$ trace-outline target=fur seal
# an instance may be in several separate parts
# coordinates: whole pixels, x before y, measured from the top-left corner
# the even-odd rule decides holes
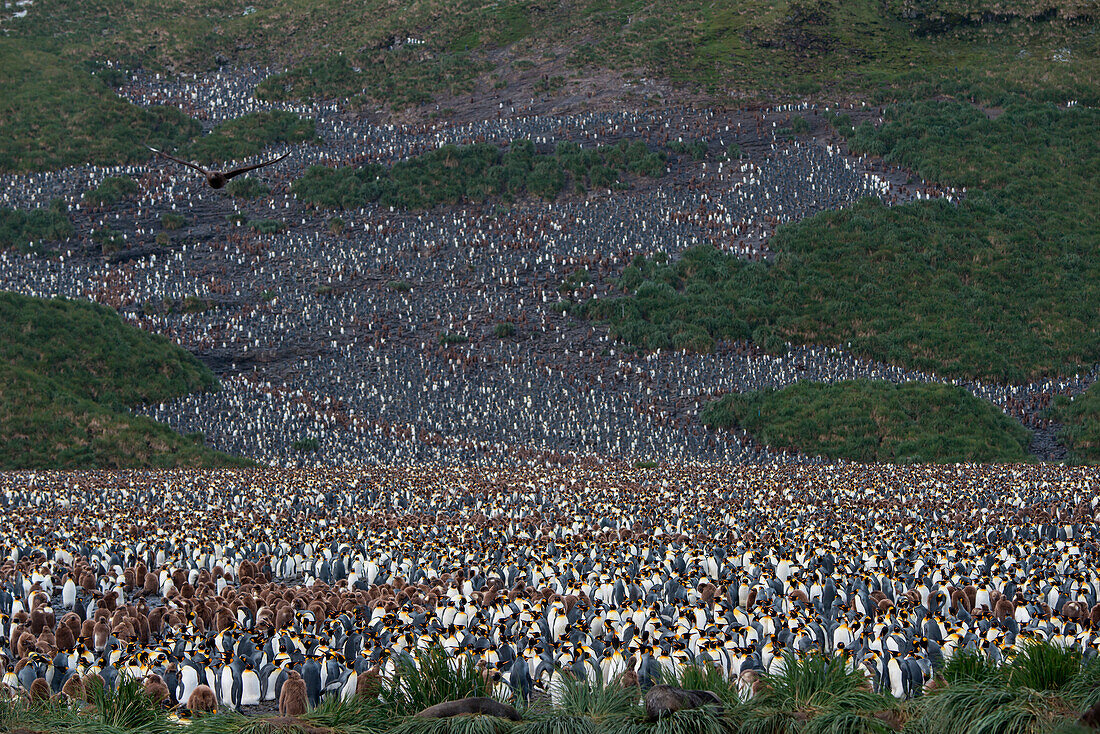
[[[648,721],[653,722],[673,712],[685,709],[697,708],[705,706],[714,707],[719,715],[725,711],[719,696],[708,690],[688,690],[668,685],[660,684],[652,687],[645,695],[645,705]]]
[[[522,719],[519,713],[512,707],[487,697],[471,697],[458,700],[445,702],[427,708],[414,715],[421,718],[446,718],[458,715],[469,714],[479,714],[504,718],[514,721],[521,721]]]

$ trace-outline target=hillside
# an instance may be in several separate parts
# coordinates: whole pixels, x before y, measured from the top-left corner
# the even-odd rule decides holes
[[[1084,370],[1100,360],[1100,334],[1094,319],[1100,308],[1100,222],[1100,196],[1095,185],[1100,156],[1095,130],[1100,123],[1098,111],[1033,103],[1015,103],[994,119],[967,102],[906,103],[887,109],[885,125],[836,123],[854,148],[916,171],[927,180],[967,190],[961,201],[920,201],[889,207],[869,198],[844,211],[826,212],[780,227],[770,245],[779,256],[770,264],[750,263],[704,244],[673,261],[653,257],[626,269],[615,285],[622,296],[583,303],[574,310],[583,316],[608,320],[616,337],[645,349],[678,348],[711,349],[717,339],[750,339],[769,351],[783,351],[785,344],[845,344],[857,354],[946,376],[1018,381]]]
[[[645,3],[638,0],[583,0],[565,5],[529,0],[506,0],[496,3],[426,1],[405,6],[373,0],[352,7],[338,0],[278,1],[257,7],[243,0],[228,3],[128,0],[120,5],[63,0],[29,7],[26,17],[4,19],[0,54],[0,170],[39,170],[83,161],[101,163],[137,160],[143,143],[172,148],[195,135],[194,123],[170,108],[139,109],[118,98],[111,86],[123,82],[126,68],[173,73],[211,71],[223,65],[287,68],[261,85],[257,95],[268,100],[344,98],[382,115],[445,116],[468,106],[489,112],[500,102],[534,98],[559,98],[576,112],[591,107],[675,102],[682,98],[723,106],[742,102],[859,94],[877,100],[943,93],[998,101],[1008,94],[1037,93],[1045,100],[1095,102],[1099,76],[1094,2],[1051,0],[1003,9],[1003,3],[803,0],[744,0],[734,3]]]
[[[0,468],[166,468],[179,466],[206,467],[245,465],[249,462],[204,448],[200,436],[185,437],[147,418],[131,415],[125,408],[216,388],[217,382],[212,373],[192,356],[159,336],[147,334],[127,325],[110,309],[81,302],[36,299],[0,292],[0,437]]]
[[[1088,391],[1072,398],[1058,399],[1050,412],[1052,419],[1063,423],[1061,437],[1076,459],[1081,462],[1093,464],[1100,463],[1100,383],[1093,385]]]
[[[740,427],[769,446],[790,449],[821,458],[886,463],[1012,463],[1025,461],[1029,433],[989,404],[956,387],[918,383],[895,384],[862,380],[828,384],[801,382],[781,390],[728,395],[708,405],[702,414],[703,423],[718,428]]]

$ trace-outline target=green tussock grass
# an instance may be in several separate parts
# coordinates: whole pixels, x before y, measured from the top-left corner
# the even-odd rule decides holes
[[[1081,462],[1090,463],[1100,462],[1100,382],[1092,386],[1082,394],[1069,398],[1060,396],[1056,399],[1049,413],[1050,417],[1064,424],[1059,436],[1070,450],[1074,459]]]
[[[957,652],[952,657],[944,666],[940,674],[945,681],[950,684],[968,682],[986,684],[996,684],[1004,682],[1004,672],[1002,668],[993,662],[985,655],[978,651],[961,650]]]
[[[640,717],[632,717],[606,723],[601,731],[610,734],[736,734],[737,730],[730,721],[707,709],[689,709],[674,712],[656,722],[650,722]]]
[[[129,414],[127,407],[168,400],[191,392],[216,389],[217,383],[212,373],[191,355],[161,336],[151,335],[123,323],[118,315],[104,306],[62,299],[46,300],[0,292],[0,438],[0,466],[6,469],[31,468],[124,468],[243,465],[249,462],[205,449],[199,436],[186,437],[146,418]]]
[[[485,201],[494,197],[507,201],[526,196],[554,199],[565,190],[584,191],[591,188],[627,188],[631,175],[654,177],[664,175],[666,158],[663,153],[652,151],[640,141],[585,148],[566,142],[559,143],[553,153],[539,153],[529,140],[514,140],[506,150],[486,143],[463,146],[448,145],[396,163],[390,167],[374,164],[358,167],[332,168],[312,165],[291,187],[296,197],[310,204],[347,209],[360,208],[372,202],[401,209],[424,209],[443,204]]]
[[[392,734],[507,734],[513,730],[514,723],[508,720],[489,716],[475,715],[462,715],[446,718],[434,719],[411,717],[407,718],[391,730]]]
[[[636,687],[624,688],[612,683],[607,685],[601,680],[592,681],[580,680],[569,674],[562,674],[561,679],[561,703],[554,710],[554,716],[564,713],[569,716],[604,722],[611,718],[629,715],[634,712],[640,693]]]
[[[257,179],[247,175],[245,178],[239,178],[231,180],[226,187],[227,192],[235,197],[249,200],[258,198],[270,194],[270,187],[263,183]]]
[[[138,188],[137,184],[133,179],[126,177],[107,177],[96,187],[85,192],[83,196],[86,201],[102,206],[110,206],[118,203],[124,198],[137,192]]]
[[[113,409],[88,399],[78,397],[59,380],[42,377],[28,370],[0,364],[0,461],[1,469],[119,469],[188,467],[207,468],[249,466],[251,462],[206,448],[200,435],[184,436],[144,416],[136,416],[120,409]]]
[[[831,459],[892,463],[1025,462],[1030,433],[994,406],[958,387],[923,383],[893,383],[859,380],[826,384],[801,381],[783,389],[728,395],[707,405],[700,416],[705,425],[722,428],[741,427],[763,443],[778,448],[788,448]]]
[[[463,658],[456,670],[452,668],[453,662],[442,648],[436,647],[417,655],[415,663],[410,657],[401,657],[397,662],[394,675],[385,681],[381,695],[385,705],[397,715],[412,715],[426,708],[443,702],[477,696],[490,696],[485,681],[470,658]]]
[[[0,295],[0,362],[58,380],[80,397],[104,403],[127,405],[164,401],[190,392],[215,389],[217,383],[212,373],[195,358],[163,337],[146,333],[124,323],[117,314],[105,306],[66,299],[39,299],[2,291]]]
[[[210,134],[199,138],[181,150],[178,157],[189,157],[201,163],[213,165],[232,160],[239,160],[262,153],[267,147],[277,144],[297,144],[314,142],[318,139],[315,132],[315,124],[312,118],[302,118],[293,113],[277,110],[252,113],[220,123]]]
[[[888,122],[880,128],[861,126],[851,134],[852,147],[916,169],[932,181],[970,187],[966,199],[957,204],[938,200],[888,207],[871,198],[846,210],[824,213],[779,228],[770,245],[779,256],[773,264],[747,263],[707,245],[692,248],[671,263],[667,257],[637,258],[617,281],[621,295],[575,305],[578,315],[609,321],[613,336],[643,349],[671,348],[709,351],[719,339],[751,339],[768,351],[782,351],[785,342],[840,345],[859,355],[953,377],[972,377],[1017,382],[1043,376],[1076,372],[1100,360],[1100,331],[1091,325],[1100,307],[1099,190],[1093,185],[1100,159],[1096,129],[1100,112],[1030,103],[1007,108],[995,121],[967,103],[936,102],[900,105],[887,111]]]
[[[68,216],[67,208],[62,200],[56,199],[49,206],[29,211],[7,208],[0,208],[0,249],[18,248],[24,251],[42,250],[45,243],[65,240],[74,234],[74,229]]]
[[[863,672],[856,670],[849,673],[841,660],[818,655],[799,658],[789,655],[784,673],[763,676],[764,688],[736,713],[739,733],[748,734],[783,734],[787,732],[835,732],[839,734],[884,734],[892,729],[875,714],[896,712],[899,706],[889,695],[873,693]]]
[[[86,163],[102,164],[137,163],[149,157],[144,143],[161,148],[172,148],[199,132],[198,124],[177,110],[161,107],[142,109],[125,102],[104,82],[67,56],[54,39],[31,40],[2,36],[0,43],[0,171],[39,171]]]
[[[1055,731],[1076,731],[1075,722],[1081,713],[1100,699],[1096,688],[1100,675],[1100,669],[1095,660],[1082,666],[1080,653],[1042,642],[1027,642],[1011,661],[997,669],[983,660],[979,654],[956,655],[945,667],[944,674],[947,685],[910,704],[910,718],[905,731],[941,734],[960,731],[1005,734],[1037,734]]]
[[[526,721],[519,724],[512,730],[513,734],[598,734],[603,730],[600,724],[586,716],[560,712],[555,712],[541,719]]]

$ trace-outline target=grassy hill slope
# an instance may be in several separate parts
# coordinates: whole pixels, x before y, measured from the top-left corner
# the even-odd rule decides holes
[[[160,336],[147,334],[122,322],[121,318],[107,307],[73,301],[36,299],[9,293],[0,293],[0,468],[135,468],[185,466],[243,466],[250,462],[203,448],[200,437],[184,437],[146,418],[130,415],[125,407],[170,399],[193,391],[216,389],[215,376],[191,355]]]
[[[1051,417],[1065,425],[1060,436],[1071,452],[1075,460],[1087,463],[1100,463],[1100,383],[1094,383],[1087,391],[1070,399],[1059,397],[1050,412]]]
[[[768,446],[793,449],[830,459],[896,463],[1025,462],[1029,436],[1025,429],[995,407],[958,387],[919,383],[899,384],[861,380],[829,384],[801,382],[780,390],[728,395],[706,406],[701,417],[705,424],[718,428],[739,426]]]
[[[577,312],[609,321],[616,336],[640,347],[709,349],[715,339],[751,338],[767,350],[782,350],[784,342],[842,344],[856,354],[946,375],[1013,381],[1086,369],[1100,360],[1100,334],[1094,314],[1100,313],[1100,192],[1094,184],[1100,174],[1100,111],[1032,103],[1012,105],[994,120],[972,105],[955,102],[907,103],[888,110],[885,125],[848,130],[852,147],[916,169],[924,178],[970,189],[959,204],[936,200],[889,207],[868,199],[845,211],[827,212],[780,228],[769,245],[779,254],[774,264],[749,263],[706,246],[694,248],[672,263],[656,257],[626,269],[618,284],[626,295],[587,302]]]
[[[260,86],[265,99],[348,97],[397,111],[443,98],[479,93],[521,98],[567,87],[576,79],[614,71],[604,84],[618,95],[632,93],[622,85],[646,76],[667,80],[719,103],[827,93],[866,93],[875,100],[943,93],[997,100],[1007,93],[1029,93],[1046,100],[1096,102],[1100,72],[1095,3],[1079,0],[1049,0],[1019,4],[934,0],[740,0],[726,4],[697,0],[653,4],[639,0],[578,0],[567,5],[538,0],[392,2],[373,0],[350,4],[337,0],[281,0],[257,5],[248,1],[121,0],[116,3],[58,0],[30,6],[26,17],[0,22],[0,170],[38,170],[82,161],[104,163],[136,160],[142,141],[169,148],[194,135],[187,120],[174,111],[136,109],[117,97],[106,83],[122,79],[118,67],[104,68],[103,61],[169,72],[211,70],[224,63],[283,66],[290,70]]]

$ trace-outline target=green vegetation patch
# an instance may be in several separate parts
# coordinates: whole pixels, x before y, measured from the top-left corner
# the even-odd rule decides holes
[[[138,188],[137,183],[130,177],[107,177],[96,187],[85,192],[83,198],[92,203],[103,206],[110,206],[118,203],[124,198],[137,192]]]
[[[235,197],[250,200],[265,196],[270,193],[270,187],[259,180],[250,176],[233,179],[227,184],[226,189],[228,193]]]
[[[193,467],[213,468],[252,465],[248,460],[214,451],[146,417],[132,415],[77,396],[62,380],[45,378],[29,370],[0,363],[0,465],[0,469],[119,469]]]
[[[464,50],[438,52],[413,46],[403,46],[395,49],[380,49],[358,56],[355,65],[344,55],[322,57],[293,66],[289,71],[265,79],[257,89],[257,98],[268,101],[285,101],[297,99],[326,99],[343,97],[363,100],[382,105],[396,111],[427,103],[440,93],[462,94],[470,91],[477,76],[489,68],[481,55]]]
[[[209,134],[196,140],[179,153],[179,157],[189,157],[204,164],[215,165],[231,160],[240,160],[260,153],[269,146],[277,144],[299,144],[317,140],[313,118],[302,118],[293,113],[279,110],[252,113],[221,123]]]
[[[866,462],[909,463],[953,463],[957,462],[1006,463],[1026,461],[1029,432],[994,406],[959,387],[924,383],[895,384],[881,381],[856,380],[827,384],[802,381],[783,389],[728,395],[707,405],[702,412],[702,423],[715,428],[741,427],[763,443],[773,447],[795,449],[809,455]]]
[[[1053,419],[1065,424],[1059,436],[1072,453],[1074,460],[1091,463],[1100,463],[1100,383],[1095,383],[1085,392],[1070,398],[1059,396],[1052,407],[1050,414]]]
[[[887,207],[875,199],[863,200],[848,210],[823,213],[779,229],[770,244],[779,255],[773,264],[748,263],[706,245],[688,250],[674,263],[662,257],[637,258],[617,282],[626,295],[590,301],[574,309],[580,315],[609,320],[614,336],[645,349],[670,348],[711,349],[716,339],[750,338],[769,351],[782,350],[785,342],[842,345],[860,355],[950,376],[966,376],[1019,382],[1033,377],[1073,372],[1100,361],[1100,335],[1095,316],[1100,310],[1100,189],[1094,185],[1100,174],[1100,111],[1029,103],[1010,107],[994,120],[973,106],[952,102],[927,102],[890,107],[883,127],[860,126],[850,135],[853,149],[882,156],[890,163],[913,167],[926,179],[969,188],[960,204],[937,200]]]
[[[276,234],[284,230],[286,226],[282,221],[271,219],[260,219],[258,220],[249,220],[246,225],[255,232],[268,235],[272,234]]]
[[[74,229],[68,216],[67,208],[62,200],[56,199],[49,206],[29,211],[7,208],[0,208],[0,249],[20,248],[25,250],[33,243],[36,248],[43,242],[54,242],[67,239],[74,234]]]
[[[910,722],[905,729],[930,734],[951,734],[962,731],[1050,731],[1069,732],[1086,731],[1076,719],[1097,701],[1096,688],[1100,667],[1095,660],[1083,663],[1078,650],[1045,643],[1024,643],[1023,650],[1006,664],[996,668],[984,663],[973,652],[962,652],[962,666],[953,658],[945,667],[944,676],[949,686],[909,703]]]
[[[92,231],[91,236],[92,240],[100,245],[102,253],[105,255],[121,251],[125,248],[126,239],[123,233],[108,227],[104,227]]]
[[[250,464],[246,460],[211,451],[191,437],[185,437],[145,417],[130,415],[125,407],[164,401],[195,391],[217,388],[214,375],[191,355],[161,336],[151,335],[125,324],[117,314],[104,306],[61,299],[49,300],[31,298],[11,293],[0,293],[0,469],[144,468],[237,466]]]
[[[182,228],[186,223],[186,219],[181,215],[174,213],[165,213],[160,217],[161,225],[165,230],[172,231]]]
[[[313,437],[306,437],[308,438],[299,439],[292,442],[291,447],[294,450],[300,452],[316,452],[319,448],[319,440]]]
[[[104,165],[139,162],[148,158],[149,153],[144,144],[171,149],[198,133],[200,125],[177,110],[164,107],[143,109],[127,103],[102,81],[56,51],[53,41],[35,42],[0,36],[0,172],[40,171],[87,163]]]
[[[103,403],[128,406],[164,401],[193,392],[215,389],[217,383],[213,374],[192,355],[161,336],[150,334],[125,324],[115,312],[105,306],[63,299],[44,300],[0,291],[0,362],[54,380],[77,397]]]
[[[333,168],[312,165],[291,187],[295,195],[305,202],[323,206],[352,209],[374,202],[403,209],[421,209],[443,204],[485,201],[493,196],[508,200],[527,195],[553,199],[569,187],[582,191],[588,188],[626,188],[628,175],[658,177],[665,172],[665,154],[651,151],[644,143],[623,141],[613,146],[582,148],[573,143],[560,142],[553,153],[538,153],[530,140],[515,140],[505,149],[489,144],[462,146],[448,145],[399,162],[388,168],[375,164],[358,167]]]

